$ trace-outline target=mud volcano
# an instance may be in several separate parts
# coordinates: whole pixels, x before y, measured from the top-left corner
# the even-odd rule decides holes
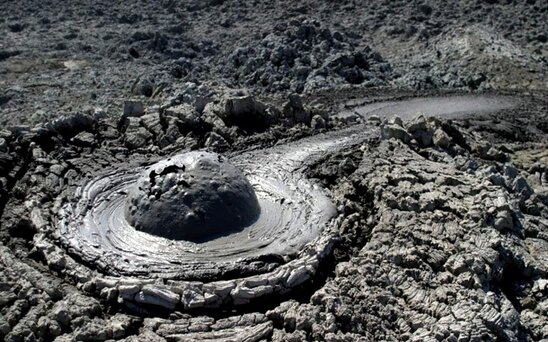
[[[304,175],[302,168],[316,161],[329,151],[355,139],[346,136],[335,139],[327,136],[240,154],[228,159],[217,154],[206,152],[189,152],[168,157],[153,163],[145,159],[96,169],[89,179],[83,179],[78,188],[69,191],[69,201],[60,199],[55,231],[51,236],[59,248],[43,249],[49,258],[66,252],[77,260],[77,264],[67,257],[71,276],[84,286],[90,286],[97,292],[114,291],[126,305],[153,305],[172,310],[176,307],[194,308],[244,304],[266,295],[287,292],[314,276],[323,258],[330,253],[334,242],[335,208],[322,189]]]
[[[176,240],[184,240],[200,242],[241,230],[255,221],[260,213],[259,203],[252,187],[243,174],[223,157],[217,154],[202,152],[190,152],[158,162],[143,172],[128,196],[125,215],[129,223],[138,230],[154,235]]]

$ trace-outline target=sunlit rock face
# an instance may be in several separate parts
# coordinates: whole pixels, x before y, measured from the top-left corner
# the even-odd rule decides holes
[[[217,154],[205,152],[189,152],[159,162],[144,171],[128,194],[125,213],[127,221],[139,231],[174,240],[204,241],[241,230],[255,221],[260,213],[260,206],[253,188],[244,175],[225,158]]]

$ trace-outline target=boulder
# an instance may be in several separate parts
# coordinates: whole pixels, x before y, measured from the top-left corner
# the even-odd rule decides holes
[[[388,123],[390,124],[386,124],[381,127],[381,139],[385,140],[389,139],[394,138],[403,142],[407,144],[411,142],[412,138],[410,134],[400,125],[394,124],[392,124]]]
[[[89,132],[81,132],[71,139],[71,142],[75,144],[75,145],[88,147],[93,146],[96,142],[95,135]]]
[[[437,128],[434,132],[432,139],[434,145],[444,148],[447,148],[451,146],[453,142],[450,136],[441,128]]]
[[[138,101],[125,101],[124,103],[122,120],[123,119],[129,117],[139,117],[145,114],[145,108],[142,102]]]
[[[207,138],[205,143],[205,147],[213,151],[223,151],[227,150],[230,146],[230,145],[225,139],[225,138],[215,132],[210,132]]]
[[[201,122],[199,114],[194,107],[188,104],[182,104],[167,108],[163,112],[163,117],[174,117],[180,120],[181,126],[180,128],[184,131],[191,131],[196,129],[200,127]]]
[[[310,124],[312,128],[317,130],[326,128],[326,122],[324,118],[319,115],[314,115],[311,120],[311,122]]]
[[[288,100],[283,106],[282,110],[284,118],[288,119],[293,123],[298,123],[309,124],[311,118],[309,113],[305,110],[303,105],[302,100],[300,96],[295,94],[290,95]]]

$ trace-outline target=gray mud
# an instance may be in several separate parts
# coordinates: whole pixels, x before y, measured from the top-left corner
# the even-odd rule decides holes
[[[239,262],[249,264],[262,255],[289,255],[297,253],[304,245],[320,235],[334,215],[335,210],[323,191],[301,175],[299,169],[325,155],[329,150],[336,151],[348,138],[336,140],[329,136],[322,138],[241,154],[230,161],[245,173],[259,201],[260,213],[255,221],[242,229],[201,242],[175,241],[137,231],[125,217],[125,206],[128,192],[137,183],[143,169],[118,170],[96,178],[76,191],[72,197],[76,200],[59,210],[59,235],[69,248],[75,249],[84,260],[106,266],[107,270],[118,274],[159,276],[165,278],[172,274],[179,279],[213,277],[238,267]],[[201,229],[200,225],[186,227],[190,229]],[[223,227],[223,220],[218,220],[219,224]]]
[[[151,166],[142,172],[137,180],[127,191],[118,190],[126,195],[125,218],[129,224],[139,231],[173,240],[202,241],[210,240],[220,235],[225,235],[241,230],[255,221],[260,213],[260,207],[254,190],[242,173],[225,158],[218,154],[202,152],[189,152],[184,154],[176,155]]]
[[[366,119],[372,116],[377,116],[383,118],[396,115],[404,119],[410,119],[418,113],[421,113],[427,116],[439,116],[450,119],[455,118],[461,119],[475,114],[490,113],[496,112],[501,110],[514,108],[516,99],[511,97],[478,95],[461,95],[463,96],[440,97],[424,97],[395,101],[376,102],[362,105],[354,106],[349,110],[344,110],[334,116],[344,119],[354,115]],[[361,102],[359,99],[350,101],[347,105]]]
[[[11,341],[376,341],[548,341],[548,161],[547,42],[548,4],[544,1],[324,1],[320,0],[286,1],[179,0],[119,2],[40,2],[25,0],[0,3],[0,212],[0,340]],[[172,156],[204,150],[224,155],[246,177],[257,198],[256,203],[241,175],[231,180],[248,190],[232,192],[244,211],[221,214],[235,199],[219,204],[215,182],[194,184],[205,204],[184,206],[175,216],[150,217],[183,200],[178,186],[164,201],[152,182],[169,184],[186,172],[147,173],[151,166]],[[178,231],[198,231],[194,214],[211,204],[214,220],[233,217],[201,237],[174,234],[168,221],[183,223]],[[131,187],[147,178],[157,198]],[[143,207],[132,214],[128,193]],[[147,213],[146,205],[160,204]]]
[[[230,161],[245,173],[259,200],[262,212],[255,223],[241,231],[200,243],[171,240],[137,231],[125,221],[126,190],[153,161],[165,159],[156,146],[124,150],[130,130],[120,125],[121,140],[110,140],[99,133],[112,124],[110,118],[94,119],[87,127],[101,144],[90,150],[79,127],[71,126],[70,148],[54,130],[26,133],[31,142],[25,167],[30,171],[15,173],[13,189],[27,194],[24,201],[10,196],[3,214],[4,240],[13,250],[3,249],[3,264],[26,269],[6,260],[12,252],[23,256],[27,250],[45,271],[35,271],[37,279],[45,278],[67,284],[55,297],[37,288],[52,309],[41,309],[48,318],[37,332],[43,336],[61,335],[71,339],[98,328],[106,336],[118,336],[113,327],[125,326],[122,336],[136,330],[132,338],[177,340],[232,337],[237,339],[266,337],[276,340],[290,338],[396,339],[429,336],[520,339],[526,336],[536,339],[546,333],[542,330],[546,269],[542,262],[546,257],[546,171],[522,150],[511,146],[506,131],[516,125],[511,113],[518,110],[531,118],[538,118],[537,130],[527,128],[519,143],[542,157],[542,109],[546,104],[535,97],[500,98],[474,97],[478,105],[471,114],[463,97],[449,97],[435,117],[391,118],[383,121],[372,115],[364,122],[269,147],[251,146],[247,151],[231,152]],[[69,305],[85,312],[88,322],[63,334],[74,318],[61,319],[57,312]],[[181,314],[203,309],[244,307],[236,316],[209,313]],[[431,111],[432,101],[409,101],[417,111]],[[500,123],[488,132],[473,130],[494,117]],[[70,163],[58,163],[55,156],[71,150]],[[170,319],[148,318],[157,312],[176,312]],[[101,310],[114,306],[126,313],[111,315]],[[36,177],[58,183],[46,190]],[[440,288],[461,300],[439,298]],[[58,143],[43,138],[49,134],[58,135]],[[520,170],[508,164],[508,160],[520,161]],[[459,312],[458,318],[445,318],[448,312]],[[380,329],[382,322],[399,322]],[[150,125],[151,116],[139,120]],[[489,259],[476,255],[482,249]],[[17,315],[5,312],[15,323]],[[342,118],[330,118],[338,126]],[[9,150],[21,144],[13,140]],[[259,304],[268,308],[256,313]],[[507,141],[501,145],[493,135]],[[421,316],[421,326],[415,320],[415,315]]]

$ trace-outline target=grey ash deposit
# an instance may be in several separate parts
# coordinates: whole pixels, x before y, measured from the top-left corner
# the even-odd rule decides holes
[[[27,1],[1,4],[0,89],[0,338],[9,341],[193,341],[198,340],[357,341],[540,341],[548,339],[548,204],[546,68],[546,4],[540,1],[356,2],[305,1],[301,2],[170,1],[123,4],[89,3],[39,4]],[[250,225],[204,242],[170,239],[135,229],[126,217],[127,194],[143,175],[175,155],[206,150],[224,155],[247,179],[262,210]],[[166,181],[169,171],[153,176],[155,184]],[[145,203],[138,190],[132,196]],[[174,191],[175,203],[183,192]]]

